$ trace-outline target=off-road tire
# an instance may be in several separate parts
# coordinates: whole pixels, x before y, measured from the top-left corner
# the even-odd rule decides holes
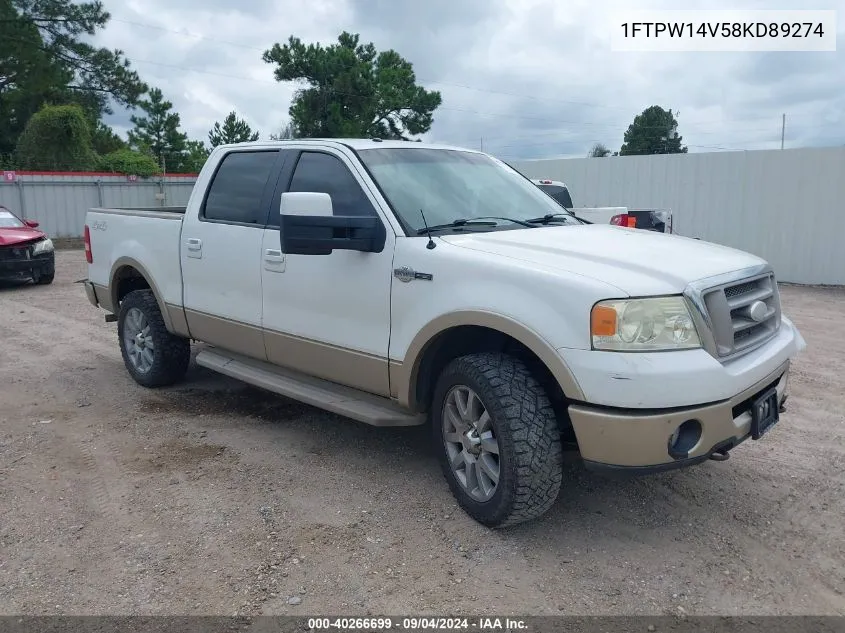
[[[53,273],[48,274],[44,275],[44,274],[36,276],[34,280],[36,285],[48,285],[53,283],[55,275],[54,271]]]
[[[127,294],[121,302],[118,317],[118,336],[121,353],[127,370],[138,384],[151,388],[172,385],[182,380],[187,371],[191,353],[189,340],[172,334],[167,331],[155,297],[151,290],[136,290]],[[148,372],[139,372],[130,361],[124,341],[124,330],[127,313],[133,308],[140,310],[146,318],[154,346],[153,363]]]
[[[489,527],[506,527],[539,517],[551,508],[557,498],[561,486],[563,461],[559,427],[551,404],[544,390],[522,361],[509,355],[498,353],[480,353],[460,357],[449,363],[438,378],[430,411],[430,419],[435,446],[445,477],[460,506],[477,521]],[[488,501],[480,502],[472,498],[457,478],[450,465],[443,433],[443,412],[445,399],[450,389],[457,385],[464,385],[474,390],[490,415],[495,436],[499,446],[499,481],[495,492]]]

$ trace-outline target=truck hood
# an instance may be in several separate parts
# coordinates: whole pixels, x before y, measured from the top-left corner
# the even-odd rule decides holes
[[[10,246],[22,243],[29,242],[43,238],[45,235],[42,231],[27,227],[4,227],[0,229],[0,246]]]
[[[543,267],[588,277],[616,287],[630,296],[681,293],[690,282],[763,264],[764,260],[739,250],[680,236],[607,225],[558,226],[477,233],[442,235],[443,240],[453,245],[534,264]]]

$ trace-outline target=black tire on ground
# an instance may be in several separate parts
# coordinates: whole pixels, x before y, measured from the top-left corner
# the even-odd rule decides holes
[[[121,353],[128,372],[138,384],[149,388],[171,385],[181,380],[186,373],[189,364],[191,351],[189,340],[172,334],[167,331],[155,297],[151,290],[136,290],[127,294],[121,303],[118,318],[118,334]],[[134,308],[138,309],[144,316],[149,327],[149,336],[154,344],[152,366],[144,372],[135,367],[130,360],[124,336],[127,314]]]
[[[481,353],[464,356],[454,360],[443,370],[436,384],[430,415],[435,446],[445,477],[460,506],[477,521],[489,527],[506,527],[539,517],[551,508],[558,496],[562,479],[562,451],[559,427],[551,404],[544,390],[522,361],[502,353]],[[447,396],[452,388],[463,385],[475,392],[490,415],[492,427],[498,445],[499,479],[495,491],[488,500],[481,502],[472,497],[453,471],[444,439],[443,416]]]
[[[51,284],[54,280],[55,273],[38,275],[35,279],[35,283],[38,285],[47,285]]]

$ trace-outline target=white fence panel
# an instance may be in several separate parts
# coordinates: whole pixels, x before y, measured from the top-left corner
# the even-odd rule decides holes
[[[845,284],[845,231],[841,228],[845,209],[845,147],[618,157],[538,160],[513,162],[514,166],[530,177],[562,180],[568,184],[575,206],[626,206],[630,208],[661,208],[673,211],[675,232],[745,250],[769,260],[781,281],[812,284]]]
[[[0,203],[24,218],[38,221],[45,232],[54,237],[82,237],[86,212],[93,207],[131,207],[186,206],[196,177],[169,176],[164,179],[150,179],[131,182],[124,176],[85,174],[40,173],[34,174],[16,174],[13,181],[0,181]],[[162,192],[165,196],[163,200],[155,197]]]

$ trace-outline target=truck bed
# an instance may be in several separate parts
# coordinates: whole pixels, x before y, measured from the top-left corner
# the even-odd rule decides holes
[[[182,306],[182,285],[180,255],[180,239],[185,207],[136,207],[132,208],[93,208],[87,213],[86,222],[90,239],[92,262],[89,266],[89,280],[101,288],[109,288],[115,273],[124,268],[133,267],[151,283],[162,302],[174,306]]]

